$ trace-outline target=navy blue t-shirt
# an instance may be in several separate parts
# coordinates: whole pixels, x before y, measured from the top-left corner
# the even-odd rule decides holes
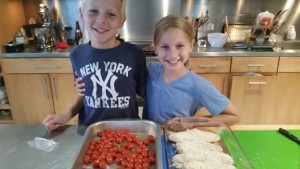
[[[125,42],[123,42],[116,47],[108,49],[98,49],[91,47],[89,43],[78,46],[71,51],[70,57],[72,64],[73,72],[77,72],[78,76],[83,77],[83,81],[85,85],[86,92],[83,101],[83,110],[79,114],[79,125],[88,125],[103,120],[121,118],[139,118],[138,114],[136,96],[138,95],[144,97],[146,81],[146,68],[145,57],[141,49],[135,45]]]

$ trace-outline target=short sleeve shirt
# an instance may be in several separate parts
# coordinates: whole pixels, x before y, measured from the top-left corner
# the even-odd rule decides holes
[[[86,92],[83,101],[83,111],[79,115],[79,124],[88,125],[102,120],[120,118],[138,118],[136,95],[144,96],[146,80],[146,74],[145,57],[141,49],[134,45],[123,41],[119,46],[109,49],[96,49],[91,47],[89,43],[87,44],[77,46],[71,53],[70,56],[74,73],[83,78],[85,85]]]
[[[154,121],[158,123],[162,123],[176,116],[193,116],[201,107],[205,107],[212,115],[216,115],[222,112],[229,103],[230,102],[228,98],[220,93],[210,82],[198,75],[192,71],[190,71],[183,76],[176,80],[169,83],[165,83],[163,77],[163,65],[157,62],[155,63],[150,63],[147,67],[147,76],[148,74],[147,86],[146,107],[143,118],[149,119]]]

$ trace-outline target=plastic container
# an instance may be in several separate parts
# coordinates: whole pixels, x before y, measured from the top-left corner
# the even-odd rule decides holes
[[[257,19],[258,25],[256,25],[266,29],[270,29],[272,25],[274,17],[274,14],[269,12],[270,11],[264,11],[266,12],[262,12],[258,14]]]
[[[295,26],[291,26],[288,32],[287,36],[287,40],[295,40],[296,38],[296,33]]]
[[[223,33],[208,33],[207,35],[208,41],[211,47],[223,47],[227,41],[228,37],[228,35]]]
[[[25,42],[25,38],[24,37],[20,31],[19,30],[16,34],[15,39],[15,44],[24,44]]]

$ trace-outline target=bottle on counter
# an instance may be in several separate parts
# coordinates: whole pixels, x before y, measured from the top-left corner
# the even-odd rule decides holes
[[[76,23],[75,36],[75,41],[76,45],[81,44],[83,44],[83,36],[82,32],[80,28],[79,22],[77,19]]]
[[[24,44],[28,44],[29,41],[26,33],[24,28],[21,28],[20,31],[21,32],[23,37],[24,37]]]
[[[287,36],[287,40],[292,40],[296,39],[296,33],[295,26],[291,26],[288,32]]]
[[[24,38],[21,32],[19,31],[18,31],[15,36],[15,44],[24,44],[25,39]]]

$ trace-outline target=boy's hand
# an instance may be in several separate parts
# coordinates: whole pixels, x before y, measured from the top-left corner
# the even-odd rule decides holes
[[[75,82],[74,86],[75,84],[75,86],[79,96],[84,96],[86,90],[85,89],[85,83],[83,83],[83,78],[78,76],[77,72],[75,72],[76,77]]]
[[[49,130],[54,130],[59,127],[62,126],[63,126],[67,123],[69,119],[65,114],[61,115],[50,114],[52,115],[47,115],[45,119],[42,122],[43,125]]]

